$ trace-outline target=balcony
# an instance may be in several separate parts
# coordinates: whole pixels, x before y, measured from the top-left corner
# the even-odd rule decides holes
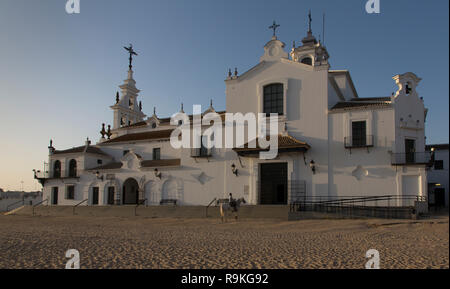
[[[202,148],[192,148],[191,151],[191,157],[196,158],[208,158],[212,156],[212,150],[210,149],[208,149],[202,146]]]
[[[399,165],[403,166],[412,165],[427,165],[431,163],[432,161],[432,156],[431,152],[413,152],[409,153],[393,153],[391,157],[391,164],[394,165],[398,166]]]
[[[374,147],[374,136],[372,135],[365,135],[367,136],[359,137],[345,137],[344,140],[344,145],[346,149],[350,149],[350,153],[352,149],[365,148],[369,149],[370,147]]]

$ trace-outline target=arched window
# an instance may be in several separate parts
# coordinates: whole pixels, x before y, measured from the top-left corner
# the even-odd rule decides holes
[[[312,58],[310,57],[306,57],[302,59],[301,62],[301,63],[309,65],[312,65]]]
[[[69,177],[77,177],[77,164],[76,160],[72,159],[71,161],[70,159],[69,166]]]
[[[58,160],[54,162],[53,171],[53,177],[56,178],[60,178],[61,176],[61,162]]]
[[[276,113],[279,115],[283,115],[284,113],[284,93],[283,84],[279,83],[274,83],[276,84],[271,84],[264,87],[264,101],[263,99],[264,107],[264,111],[263,112],[268,116],[272,113]]]

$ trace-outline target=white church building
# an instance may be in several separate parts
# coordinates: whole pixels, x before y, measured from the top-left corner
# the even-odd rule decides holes
[[[231,192],[236,199],[242,197],[251,205],[286,205],[301,198],[316,199],[328,199],[390,195],[400,197],[395,205],[402,206],[402,196],[427,197],[427,169],[431,160],[430,153],[425,150],[425,125],[427,110],[416,89],[421,79],[411,72],[393,76],[399,90],[387,97],[359,97],[348,70],[331,70],[327,48],[315,38],[310,28],[300,46],[294,45],[289,52],[275,34],[264,47],[259,63],[243,74],[229,72],[226,81],[226,111],[216,112],[224,119],[226,113],[276,113],[278,117],[278,157],[268,160],[259,158],[260,147],[174,149],[169,138],[178,125],[171,125],[171,117],[146,116],[143,111],[131,64],[132,47],[130,47],[130,69],[112,107],[113,123],[108,127],[103,124],[100,140],[94,145],[88,140],[81,146],[63,150],[57,149],[50,142],[48,162],[43,171],[36,171],[35,176],[43,185],[43,200],[48,199],[49,204],[71,206],[84,201],[88,206],[128,205],[144,203],[150,206],[173,202],[180,206],[207,205],[214,199],[226,199]],[[212,104],[205,113],[215,111]]]

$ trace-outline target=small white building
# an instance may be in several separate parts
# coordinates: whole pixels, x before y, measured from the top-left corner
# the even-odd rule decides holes
[[[449,144],[437,144],[435,145],[427,145],[426,149],[433,152],[433,165],[428,172],[428,181],[429,203],[431,207],[440,208],[448,208],[449,204]]]
[[[279,117],[279,150],[277,159],[263,160],[257,157],[260,150],[243,147],[232,149],[174,149],[169,141],[171,133],[177,126],[171,125],[170,118],[158,116],[155,111],[149,118],[144,114],[131,67],[112,108],[114,118],[111,128],[102,128],[102,138],[94,146],[87,140],[84,146],[63,150],[56,150],[51,142],[49,149],[48,168],[35,174],[43,185],[44,198],[54,205],[74,205],[85,200],[87,205],[114,205],[135,204],[145,200],[150,205],[159,205],[162,200],[176,200],[179,205],[207,205],[215,198],[226,198],[230,192],[235,197],[243,197],[251,204],[287,204],[300,198],[319,199],[391,195],[399,197],[392,205],[404,205],[403,196],[427,197],[427,166],[430,161],[430,153],[425,150],[425,123],[427,110],[416,89],[421,79],[411,72],[392,77],[399,88],[393,96],[365,98],[359,96],[348,70],[330,70],[328,50],[309,32],[299,45],[286,52],[285,44],[274,36],[265,46],[259,63],[241,75],[229,73],[226,81],[226,113],[277,113]],[[213,105],[204,113],[214,111]],[[225,112],[217,112],[224,119]]]

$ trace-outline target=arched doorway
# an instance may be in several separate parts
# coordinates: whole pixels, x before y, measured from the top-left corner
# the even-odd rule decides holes
[[[148,181],[144,188],[145,193],[145,197],[147,200],[147,204],[150,205],[159,205],[159,204],[161,200],[161,195],[158,189],[157,184],[153,181]]]
[[[162,189],[162,198],[165,199],[178,199],[177,185],[176,181],[172,179],[165,182]]]
[[[134,178],[130,178],[125,181],[125,182],[123,186],[123,204],[126,205],[138,204],[139,192],[139,187],[138,183]]]

